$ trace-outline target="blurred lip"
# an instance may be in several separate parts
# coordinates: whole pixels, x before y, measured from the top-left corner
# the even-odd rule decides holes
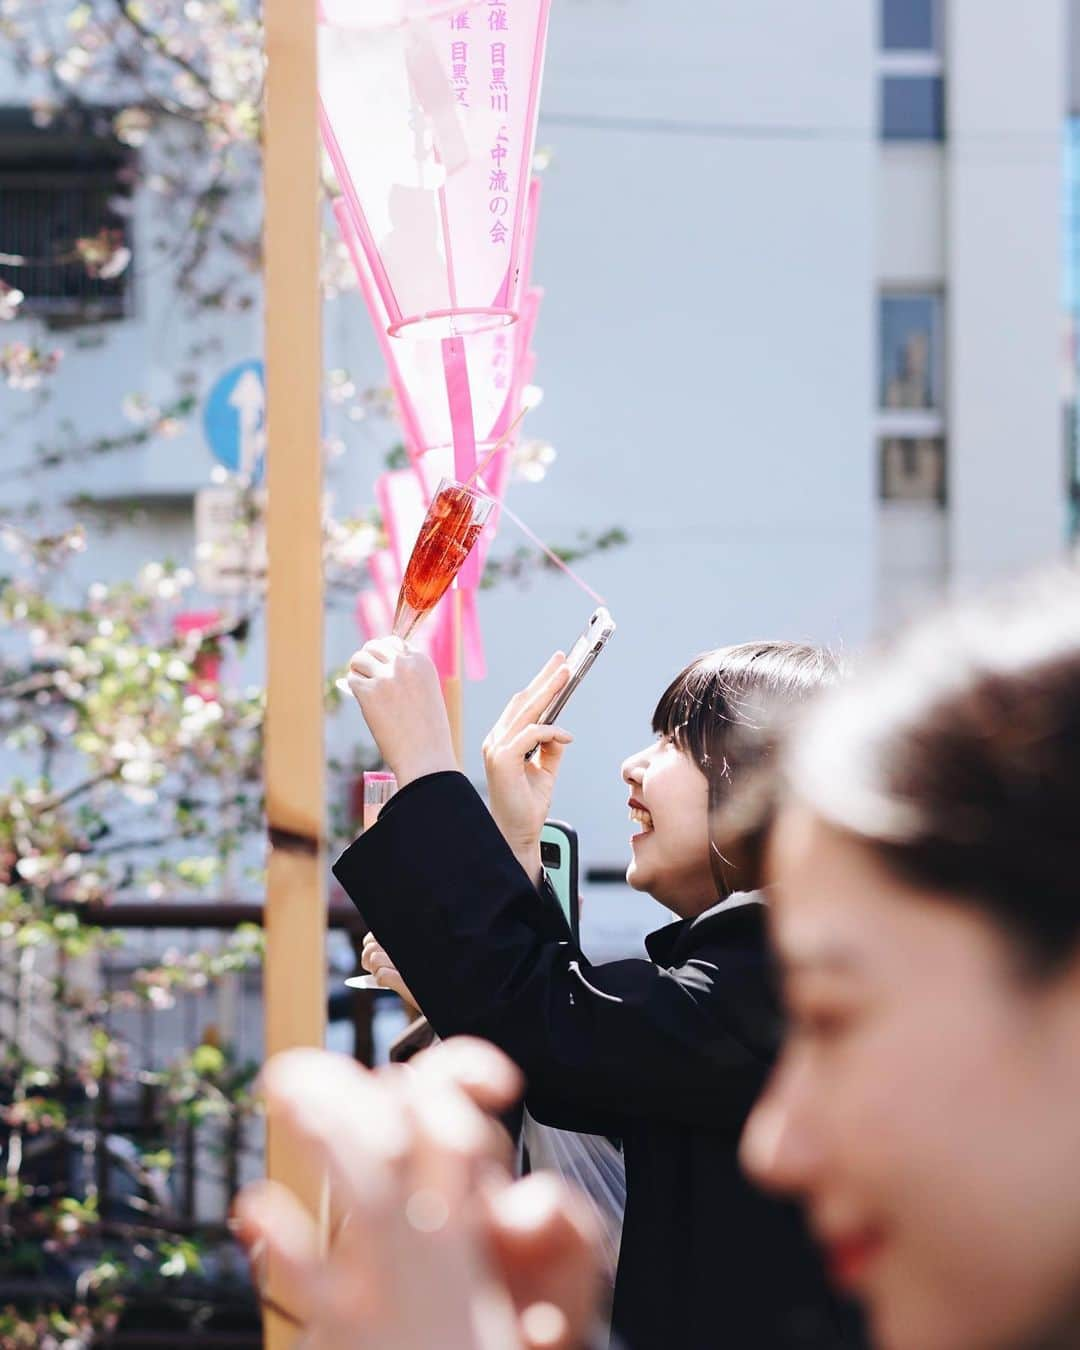
[[[885,1245],[885,1237],[880,1229],[867,1226],[844,1233],[818,1238],[823,1249],[830,1278],[839,1289],[852,1292],[862,1284],[870,1267],[879,1256]]]

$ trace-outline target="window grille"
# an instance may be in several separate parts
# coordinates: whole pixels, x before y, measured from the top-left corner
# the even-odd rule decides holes
[[[123,213],[127,156],[122,146],[109,138],[65,129],[31,130],[27,114],[0,120],[0,280],[22,292],[25,298],[19,312],[49,317],[86,319],[121,317],[130,311],[131,263],[116,275],[95,275],[79,247],[79,240],[99,240],[131,249],[131,228]]]

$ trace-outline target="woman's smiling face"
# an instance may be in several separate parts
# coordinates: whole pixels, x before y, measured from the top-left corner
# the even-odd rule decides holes
[[[710,865],[708,781],[689,753],[679,748],[671,737],[663,735],[629,758],[622,765],[622,778],[630,789],[629,804],[631,819],[639,829],[631,838],[633,856],[625,876],[634,889],[647,893],[682,917],[693,917],[717,902],[718,896]]]
[[[865,1302],[879,1350],[998,1350],[1080,1344],[1080,1187],[1074,1178],[1080,1147],[1080,977],[1074,969],[1042,982],[1020,977],[1013,940],[975,909],[900,881],[865,847],[830,828],[801,806],[783,810],[770,846],[770,918],[791,1020],[789,1039],[775,1076],[749,1122],[743,1144],[744,1163],[759,1183],[802,1199],[837,1282]]]

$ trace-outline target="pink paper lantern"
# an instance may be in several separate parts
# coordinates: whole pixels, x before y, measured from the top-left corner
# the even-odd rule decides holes
[[[413,459],[424,453],[453,446],[462,429],[454,423],[459,410],[451,401],[454,391],[454,368],[448,364],[448,343],[421,338],[404,341],[389,337],[390,320],[359,240],[348,204],[342,197],[333,208],[355,268],[363,297],[369,310],[399,408],[407,451]],[[542,292],[528,285],[514,303],[520,318],[513,327],[483,331],[457,340],[465,368],[472,437],[476,454],[482,457],[505,432],[520,409],[521,361],[527,358]],[[539,180],[534,180],[530,190],[524,261],[530,268],[539,206]],[[457,458],[447,471],[456,472]]]
[[[389,320],[358,239],[346,200],[335,202],[335,214],[355,266],[361,291],[369,310],[399,408],[406,448],[423,484],[425,510],[441,477],[465,479],[511,427],[521,408],[523,391],[536,367],[531,345],[543,292],[538,287],[527,286],[518,303],[520,318],[514,326],[469,335],[451,342],[419,338],[403,341],[389,337]],[[511,438],[484,467],[483,487],[499,500],[505,491],[515,438]],[[475,555],[467,563],[459,582],[464,588],[476,590],[496,526],[491,522]],[[531,268],[540,198],[539,180],[534,180],[530,192],[524,258]],[[384,503],[384,518],[389,531],[398,527],[385,513],[396,508]],[[415,528],[404,531],[415,537]]]
[[[527,207],[550,0],[470,0],[452,6],[430,0],[323,0],[319,36],[321,123],[323,137],[393,335],[452,338],[514,323],[525,247]]]
[[[399,577],[435,483],[443,475],[468,480],[477,468],[477,445],[485,454],[513,423],[532,360],[529,347],[540,293],[528,286],[540,188],[530,180],[550,0],[322,0],[319,17],[321,129],[343,195],[334,210],[352,254],[388,365],[416,475],[382,475],[377,490]],[[458,579],[466,668],[474,679],[484,672],[475,595],[489,539],[469,558]],[[378,578],[375,598],[361,601],[357,616],[365,627],[385,617],[387,577]],[[485,487],[505,488],[510,445],[485,468]],[[454,654],[443,606],[432,647]]]

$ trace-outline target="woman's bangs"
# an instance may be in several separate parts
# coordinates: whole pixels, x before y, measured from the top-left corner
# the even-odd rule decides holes
[[[660,698],[653,715],[652,727],[655,734],[669,737],[679,749],[688,753],[701,765],[707,764],[709,756],[708,748],[718,711],[715,705],[715,680],[702,670],[700,661],[694,663],[679,674]]]

